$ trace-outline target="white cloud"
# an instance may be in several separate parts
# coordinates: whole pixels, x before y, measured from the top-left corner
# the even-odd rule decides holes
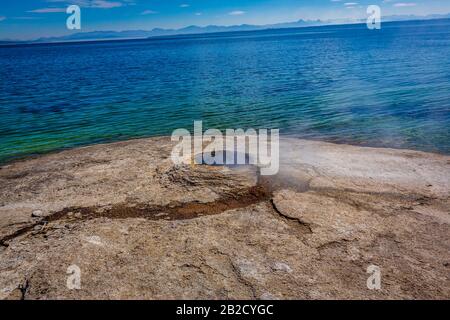
[[[143,15],[157,14],[159,12],[152,10],[146,10],[141,13]]]
[[[395,2],[394,7],[411,7],[416,6],[416,3],[396,3]]]
[[[122,2],[117,1],[101,0],[46,0],[46,2],[51,3],[64,3],[68,5],[77,5],[81,7],[92,8],[107,9],[120,7],[124,5],[135,5],[134,0],[122,0]],[[66,8],[47,7],[49,8],[42,8],[26,11],[32,13],[53,13],[66,12]]]
[[[134,0],[111,1],[109,0],[46,0],[47,2],[54,3],[66,3],[69,5],[77,5],[81,7],[96,8],[107,9],[120,7],[126,5],[135,5]]]
[[[186,8],[191,6],[188,4],[181,4],[180,7],[182,8]]]
[[[237,10],[235,11],[229,12],[229,15],[244,15],[245,13],[245,11]]]
[[[92,3],[91,7],[96,8],[110,8],[121,7],[123,3],[119,2],[110,1],[100,0],[94,0],[96,1],[92,1]]]
[[[41,9],[37,9],[28,11],[26,12],[35,13],[51,13],[66,12],[66,8],[39,8]]]

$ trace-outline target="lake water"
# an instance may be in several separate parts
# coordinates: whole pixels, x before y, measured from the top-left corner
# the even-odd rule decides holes
[[[89,144],[158,135],[170,135],[175,128],[192,129],[194,120],[203,120],[205,128],[280,128],[281,135],[365,145],[413,149],[450,154],[450,19],[422,22],[384,23],[380,31],[368,30],[365,25],[334,26],[177,37],[146,40],[0,47],[0,162],[29,155]]]

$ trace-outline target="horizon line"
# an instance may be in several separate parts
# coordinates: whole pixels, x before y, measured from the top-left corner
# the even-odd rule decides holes
[[[301,19],[294,21],[273,24],[257,25],[243,23],[238,25],[207,25],[205,26],[191,25],[176,29],[168,29],[156,27],[149,30],[141,29],[130,29],[118,31],[112,30],[107,30],[81,31],[67,35],[61,36],[42,37],[30,40],[20,40],[0,39],[0,47],[27,45],[52,44],[77,43],[99,42],[102,41],[107,42],[118,41],[137,40],[173,38],[183,36],[192,36],[250,32],[272,30],[295,29],[319,28],[323,27],[365,24],[362,17],[352,20],[348,19],[312,20],[307,20]],[[105,32],[118,33],[138,31],[143,32],[152,32],[156,30],[171,31],[177,32],[191,27],[195,27],[201,29],[211,27],[226,28],[241,27],[244,26],[254,27],[257,29],[251,30],[229,30],[209,32],[187,33],[178,33],[163,35],[156,35],[143,37],[105,38],[70,39],[58,41],[42,41],[40,40],[51,39],[66,38],[74,35]],[[413,15],[393,15],[385,17],[406,17],[411,16],[412,19],[400,20],[388,20],[383,23],[426,21],[445,20],[450,20],[450,13],[445,14],[433,14],[421,16]],[[311,25],[287,27],[282,27],[285,24],[293,24],[301,21],[315,23],[313,22],[325,23],[318,25]],[[433,16],[441,16],[443,17],[430,18]],[[340,20],[345,22],[339,23]],[[280,27],[276,27],[278,24]]]

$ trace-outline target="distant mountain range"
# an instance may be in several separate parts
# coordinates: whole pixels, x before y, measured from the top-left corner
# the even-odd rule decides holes
[[[24,43],[45,43],[62,42],[81,41],[125,39],[141,39],[153,37],[181,35],[215,33],[227,32],[250,31],[268,29],[295,28],[328,25],[337,25],[357,23],[365,23],[366,19],[354,19],[322,20],[303,20],[301,19],[295,22],[283,23],[264,25],[252,25],[246,24],[231,26],[219,26],[213,25],[202,27],[194,25],[179,29],[169,29],[155,28],[151,30],[104,31],[80,32],[65,36],[55,37],[45,37],[30,41],[0,41],[0,45]],[[436,14],[424,16],[408,15],[387,16],[383,18],[383,22],[422,20],[443,19],[450,19],[450,12],[449,14],[441,15]]]

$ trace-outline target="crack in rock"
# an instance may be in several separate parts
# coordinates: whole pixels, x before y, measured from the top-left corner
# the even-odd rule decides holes
[[[20,300],[25,300],[26,296],[27,293],[30,287],[30,284],[28,279],[25,279],[24,283],[23,283],[18,286],[18,290],[20,290],[21,296]]]
[[[309,223],[307,223],[298,218],[291,217],[285,214],[280,210],[278,208],[276,205],[275,201],[271,198],[270,202],[273,209],[278,215],[281,218],[285,221],[290,225],[299,229],[305,234],[311,234],[314,232],[313,231]]]

